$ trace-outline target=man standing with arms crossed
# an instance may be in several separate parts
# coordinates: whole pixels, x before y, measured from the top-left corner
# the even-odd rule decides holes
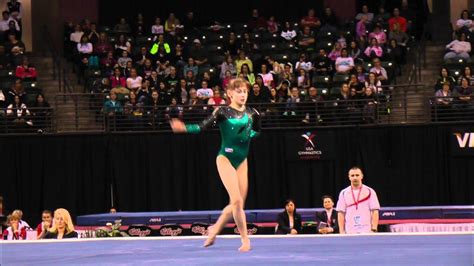
[[[339,229],[341,234],[359,234],[364,233],[377,232],[377,228],[379,219],[379,213],[380,205],[375,191],[371,188],[362,184],[363,175],[362,170],[358,167],[352,167],[349,171],[349,178],[351,185],[340,192],[337,205]]]

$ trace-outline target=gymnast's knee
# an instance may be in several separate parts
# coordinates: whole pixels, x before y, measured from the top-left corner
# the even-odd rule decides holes
[[[231,208],[242,209],[243,207],[243,199],[242,197],[238,197],[236,198],[231,200],[231,204],[229,204],[233,207]]]

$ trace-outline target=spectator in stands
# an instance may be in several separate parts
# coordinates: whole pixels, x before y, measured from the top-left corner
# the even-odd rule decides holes
[[[224,62],[221,64],[220,69],[220,79],[223,80],[224,80],[226,76],[226,72],[229,71],[231,75],[231,76],[235,76],[237,72],[236,68],[233,62],[232,56],[228,55],[225,58]]]
[[[116,43],[115,44],[114,49],[115,47],[116,54],[122,54],[123,51],[127,51],[130,55],[131,51],[131,44],[127,39],[125,34],[120,34]]]
[[[176,32],[183,28],[183,27],[180,23],[180,21],[176,18],[174,13],[170,13],[166,21],[165,22],[165,32],[173,36],[177,33]]]
[[[372,123],[375,121],[376,115],[376,110],[378,102],[374,92],[374,87],[369,87],[364,89],[364,91],[363,95],[361,99],[365,101],[361,103],[363,104],[362,112],[362,118],[364,122],[368,123]]]
[[[306,113],[304,119],[301,121],[305,124],[314,124],[322,122],[321,116],[319,111],[322,106],[321,100],[322,101],[324,100],[322,96],[318,94],[318,90],[314,87],[313,86],[308,89],[308,94],[304,100],[305,105],[304,103],[305,108],[304,109]]]
[[[3,11],[2,14],[2,20],[0,20],[0,42],[7,38],[7,35],[4,33],[7,32],[10,30],[10,22],[13,22],[15,25],[15,31],[20,32],[20,28],[18,22],[11,17],[8,11]]]
[[[296,62],[295,67],[298,72],[300,69],[304,69],[307,72],[311,71],[313,68],[313,67],[312,63],[308,60],[307,61],[306,55],[305,53],[301,53],[299,59],[300,60]]]
[[[186,82],[187,85],[185,85],[189,88],[197,86],[196,85],[196,77],[193,73],[192,71],[188,71],[186,74],[185,78]]]
[[[239,75],[241,71],[243,63],[244,65],[245,63],[248,67],[250,72],[253,72],[253,65],[252,61],[248,58],[247,59],[245,51],[241,50],[239,53],[238,59],[235,62],[236,67],[237,71],[237,75]]]
[[[103,57],[107,55],[109,52],[113,52],[113,48],[107,38],[107,34],[103,32],[101,32],[98,40],[94,45],[94,53],[98,55],[99,57]]]
[[[268,21],[267,22],[267,30],[268,32],[273,34],[278,32],[279,30],[278,22],[276,22],[275,17],[276,16],[272,16],[274,15],[270,16]]]
[[[389,28],[392,32],[393,28],[393,25],[397,23],[398,23],[400,27],[400,31],[405,32],[407,32],[407,22],[406,18],[400,16],[400,12],[398,8],[394,8],[393,13],[393,17],[392,17],[388,20],[389,26]]]
[[[359,81],[356,74],[351,74],[349,80],[348,84],[351,91],[352,92],[354,92],[354,96],[352,96],[356,99],[361,99],[364,93],[364,83],[360,82]]]
[[[9,68],[11,64],[10,61],[9,57],[7,55],[5,50],[5,46],[1,45],[0,46],[0,70]]]
[[[337,58],[341,56],[341,52],[342,48],[341,44],[338,42],[336,42],[333,47],[332,51],[329,53],[328,58],[333,62],[335,62]]]
[[[161,47],[162,49],[163,47],[163,52],[167,55],[171,53],[171,48],[170,44],[166,41],[163,34],[160,34],[156,37],[155,35],[156,41],[155,39],[151,49],[150,50],[150,54],[153,56],[157,54]]]
[[[385,32],[382,30],[382,26],[380,24],[376,24],[373,30],[369,35],[369,39],[375,38],[379,44],[379,45],[384,46],[387,40]]]
[[[170,60],[170,63],[173,65],[181,72],[187,61],[186,58],[187,57],[184,52],[183,50],[183,46],[181,44],[177,43],[174,50],[174,54],[172,56]]]
[[[225,55],[235,56],[237,55],[240,48],[240,43],[235,33],[230,31],[228,39],[225,41],[224,46],[224,51]]]
[[[123,69],[125,69],[127,67],[127,63],[130,62],[132,62],[132,60],[129,56],[129,53],[126,51],[122,51],[121,53],[121,57],[118,58],[117,62],[118,66],[119,66]]]
[[[372,38],[371,40],[370,38],[370,46],[368,46],[364,52],[367,58],[372,59],[377,58],[381,58],[383,55],[383,50],[381,46],[379,44],[376,38]]]
[[[256,42],[252,40],[252,39],[251,35],[247,32],[244,32],[240,47],[240,50],[242,50],[246,52],[248,54],[252,54],[259,49],[259,48]]]
[[[378,13],[374,16],[374,20],[376,23],[380,23],[382,25],[388,25],[388,21],[390,17],[390,14],[387,12],[385,12],[385,9],[383,5],[381,5],[378,10]]]
[[[341,51],[341,56],[336,59],[335,64],[336,72],[340,74],[347,74],[353,70],[355,66],[353,58],[348,56],[348,52],[346,48],[343,48]]]
[[[240,71],[240,74],[242,74],[244,79],[246,79],[252,86],[255,82],[255,76],[250,70],[249,66],[246,64],[242,64]]]
[[[22,221],[23,215],[23,211],[19,209],[17,209],[13,211],[12,214],[18,216],[20,220],[19,219],[19,224],[27,229],[31,229],[31,228],[27,222],[23,220]]]
[[[26,79],[35,81],[37,77],[36,67],[30,65],[27,57],[24,57],[21,65],[17,66],[15,73],[15,75],[16,77],[24,80]]]
[[[149,59],[150,57],[148,53],[148,50],[146,46],[141,46],[140,49],[139,53],[135,55],[133,60],[137,66],[143,66],[145,62],[145,60]]]
[[[253,31],[255,30],[264,31],[267,25],[266,24],[265,18],[259,15],[259,13],[258,9],[254,9],[253,8],[251,17],[249,20],[247,24],[249,30]]]
[[[463,73],[458,79],[458,84],[462,84],[461,83],[463,77],[467,78],[469,82],[469,86],[474,86],[474,75],[472,73],[472,68],[469,66],[465,66],[463,72]]]
[[[294,116],[296,116],[296,112],[298,108],[298,105],[301,101],[300,94],[299,96],[299,91],[297,87],[293,87],[291,90],[291,93],[286,102],[285,111],[283,114],[285,116],[289,115]]]
[[[328,195],[322,196],[324,210],[320,212],[316,212],[316,221],[318,228],[318,233],[323,234],[338,233],[338,227],[337,212],[334,208],[334,201],[332,197]]]
[[[197,96],[203,103],[207,103],[210,98],[213,97],[213,91],[212,89],[208,87],[208,81],[204,80],[201,83],[201,88],[197,90]]]
[[[256,75],[255,84],[258,84],[260,87],[261,92],[267,97],[269,97],[270,93],[270,89],[264,83],[264,82],[263,78],[261,74]]]
[[[85,58],[89,58],[89,57],[93,52],[93,46],[86,35],[84,35],[81,37],[81,41],[77,44],[77,50],[79,57],[79,61],[81,61]]]
[[[27,229],[20,224],[20,219],[16,214],[12,214],[7,217],[7,224],[10,226],[3,232],[3,236],[5,240],[25,240],[27,236],[26,230]]]
[[[111,85],[112,88],[121,87],[126,87],[126,80],[124,76],[122,76],[122,72],[121,72],[120,68],[116,67],[118,68],[114,68],[114,71],[113,76],[110,77]]]
[[[142,83],[142,87],[141,88],[137,90],[136,95],[137,93],[137,100],[142,103],[147,103],[151,97],[152,88],[150,86],[150,80],[148,79],[144,79]]]
[[[266,93],[262,92],[261,87],[262,86],[257,83],[256,83],[252,85],[252,89],[249,93],[247,102],[251,104],[255,104],[270,103],[269,95]],[[257,108],[260,112],[261,110],[262,109],[257,107]]]
[[[127,87],[128,89],[132,91],[136,91],[137,89],[141,88],[143,79],[142,77],[138,75],[137,70],[134,68],[132,68],[130,73],[130,77],[128,77],[126,81]]]
[[[357,42],[353,40],[352,42],[351,40],[348,50],[348,56],[349,56],[353,59],[354,63],[362,63],[363,61],[362,57],[362,53]]]
[[[398,45],[403,46],[401,47],[406,47],[407,44],[409,40],[409,36],[405,33],[406,32],[400,31],[400,27],[398,23],[395,23],[391,29],[389,33],[389,39],[393,39],[397,41]]]
[[[8,105],[6,113],[15,127],[20,128],[30,127],[33,126],[33,122],[31,120],[31,114],[26,105],[26,104],[23,103],[18,95],[14,95],[14,100],[12,104]],[[20,217],[23,215],[19,215]]]
[[[177,74],[177,71],[175,67],[171,66],[169,69],[169,73],[165,78],[164,80],[167,87],[169,88],[173,87],[177,87],[179,82],[179,78]]]
[[[295,30],[293,29],[291,24],[289,23],[291,22],[286,21],[284,25],[284,27],[280,35],[283,39],[287,40],[285,41],[293,42],[297,36],[297,34]]]
[[[22,80],[20,79],[16,79],[14,83],[10,89],[7,94],[8,95],[7,100],[7,104],[10,104],[14,102],[14,97],[17,96],[20,98],[20,102],[26,102],[27,98],[27,96],[22,84]]]
[[[406,62],[405,59],[405,55],[404,50],[400,47],[395,39],[391,39],[387,48],[386,58],[391,61],[395,63],[395,66],[399,75],[401,75],[402,68],[400,67]]]
[[[14,48],[15,49],[19,49],[21,54],[23,54],[25,51],[25,45],[22,41],[18,40],[16,35],[11,33],[6,36],[8,36],[8,40],[5,44],[5,48],[6,46],[7,53],[13,53]]]
[[[355,16],[355,19],[359,21],[363,20],[364,15],[366,18],[367,19],[363,22],[367,25],[373,24],[372,23],[374,19],[374,14],[370,12],[369,13],[369,9],[367,5],[363,5],[362,7],[362,11]]]
[[[184,20],[182,24],[184,28],[185,32],[191,32],[197,29],[198,23],[196,20],[194,16],[194,12],[192,11],[188,11]]]
[[[313,9],[309,9],[307,15],[301,19],[300,24],[301,28],[309,27],[310,29],[310,31],[318,28],[321,26],[321,22],[320,21],[315,15],[315,10]]]
[[[191,56],[190,58],[189,56],[187,65],[184,66],[183,70],[183,74],[184,76],[187,72],[188,71],[192,71],[195,76],[198,74],[199,69],[197,65],[196,65],[194,60]]]
[[[452,85],[457,84],[455,78],[451,75],[449,71],[446,67],[442,67],[440,70],[440,74],[438,78],[434,88],[435,92],[441,89],[442,89],[443,84],[448,82],[448,83]]]
[[[151,94],[151,98],[149,102],[146,104],[147,108],[146,107],[147,116],[152,121],[148,123],[149,125],[158,126],[163,122],[162,119],[162,113],[164,112],[164,108],[163,107],[164,103],[160,98],[159,93],[157,90],[153,90]]]
[[[230,70],[227,70],[223,79],[222,84],[222,89],[223,87],[225,91],[227,87],[227,86],[230,82],[231,80],[235,78],[234,74],[233,76]]]
[[[369,72],[374,73],[375,73],[378,79],[379,80],[383,83],[381,84],[387,85],[388,79],[389,78],[386,70],[381,64],[381,63],[380,59],[377,58],[373,60],[373,65],[374,65],[370,70]]]
[[[356,72],[357,80],[362,83],[364,83],[366,81],[368,74],[362,65],[356,65]]]
[[[455,107],[459,109],[472,109],[473,107],[473,103],[472,99],[473,95],[473,91],[471,87],[469,85],[469,81],[467,78],[463,77],[461,80],[461,82],[460,86],[456,87],[454,94],[456,97],[456,102]],[[472,113],[466,113],[466,114],[471,117],[469,118],[472,119]]]
[[[444,60],[457,60],[461,59],[467,62],[471,62],[470,61],[471,43],[467,41],[466,40],[466,35],[465,33],[461,33],[458,40],[455,40],[446,45],[446,49],[448,49],[448,52],[444,55]]]
[[[97,27],[95,23],[91,23],[91,26],[90,31],[87,36],[90,42],[94,45],[97,43],[100,37],[99,33],[97,31]]]
[[[190,54],[194,56],[193,57],[197,66],[206,65],[208,62],[208,55],[207,50],[202,47],[201,42],[199,39],[194,39],[193,43],[194,45],[190,51]]]
[[[304,89],[302,90],[305,91],[309,88],[311,81],[308,73],[305,69],[301,68],[298,71],[298,75],[296,79],[296,83],[298,88],[300,89]]]
[[[226,104],[226,102],[221,96],[221,92],[220,87],[216,85],[213,90],[213,96],[208,100],[207,104],[212,106],[217,105],[217,106]]]
[[[382,84],[380,80],[379,80],[377,76],[374,72],[370,72],[368,75],[367,80],[365,83],[365,89],[372,89],[373,92],[377,94],[381,93],[382,91]]]
[[[123,113],[123,107],[120,101],[117,100],[117,94],[113,91],[111,91],[110,94],[109,99],[104,103],[103,112],[110,117],[119,114]]]
[[[302,232],[302,224],[301,215],[296,211],[295,200],[288,199],[285,203],[285,210],[278,214],[276,233],[279,234],[294,234],[292,235],[298,234]]]
[[[156,68],[152,65],[152,63],[150,59],[145,59],[143,64],[140,70],[140,76],[144,77],[145,79],[149,78],[152,72],[155,71]]]
[[[174,97],[171,98],[171,104],[165,108],[165,118],[168,120],[175,118],[182,119],[183,115],[183,107],[179,106],[178,103],[177,99]]]
[[[463,10],[460,17],[456,22],[455,27],[455,31],[459,32],[457,33],[462,33],[469,34],[473,30],[474,26],[473,20],[470,19],[468,10]]]
[[[164,28],[162,24],[161,23],[161,19],[158,17],[155,18],[155,23],[151,28],[151,34],[155,36],[161,35],[164,34]]]
[[[66,209],[61,208],[54,211],[54,222],[52,227],[48,231],[44,237],[44,239],[54,239],[73,238],[77,238],[78,236],[77,232],[74,231],[74,226],[71,217],[69,213]]]
[[[188,90],[188,88],[186,80],[183,78],[181,78],[179,82],[179,86],[177,88],[176,94],[179,94],[180,98],[178,99],[178,103],[181,104],[185,104],[187,101],[189,97]]]
[[[338,19],[331,8],[329,7],[327,7],[324,9],[324,13],[323,13],[321,18],[322,26],[321,30],[329,32],[337,32],[337,30],[339,27],[339,23]]]
[[[326,52],[323,48],[319,50],[319,55],[316,57],[315,62],[313,65],[314,66],[315,74],[323,76],[325,76],[329,75],[332,71],[332,65],[331,61],[327,56]]]
[[[436,91],[435,96],[435,97],[439,97],[441,98],[436,98],[436,104],[438,105],[438,109],[441,108],[445,109],[451,107],[454,99],[454,98],[450,97],[454,95],[451,89],[451,85],[449,82],[445,82],[442,86],[442,89]]]
[[[76,44],[80,43],[81,39],[84,34],[84,32],[82,30],[81,25],[77,24],[76,23],[74,30],[74,32],[70,34],[70,41]]]
[[[46,234],[51,227],[52,227],[53,217],[52,212],[49,210],[44,210],[42,213],[42,222],[36,227],[37,235],[37,239],[43,239]]]
[[[128,23],[125,18],[120,18],[120,19],[119,23],[115,25],[113,29],[115,33],[123,35],[125,34],[129,34],[131,32],[131,28],[129,24]]]
[[[33,116],[34,124],[38,130],[39,133],[41,133],[48,128],[50,124],[50,120],[51,112],[50,105],[45,99],[44,95],[42,93],[38,93],[36,97],[34,104],[31,106],[33,107],[31,111]]]
[[[407,21],[407,32],[412,32],[413,30],[414,23],[416,19],[416,15],[415,10],[417,10],[417,8],[416,6],[412,6],[410,7],[407,0],[402,0],[401,3],[400,16],[405,18]],[[414,3],[412,0],[411,3]]]
[[[367,21],[367,16],[363,15],[365,16],[362,16],[359,22],[357,22],[356,27],[356,34],[357,40],[359,44],[361,47],[365,46],[366,41],[367,37],[367,25],[366,27]]]
[[[309,52],[313,51],[314,49],[314,44],[316,41],[314,32],[313,32],[309,26],[305,26],[302,31],[297,38],[297,42],[299,47],[302,51]]]
[[[139,101],[136,93],[132,90],[129,94],[129,98],[127,102],[124,105],[124,114],[128,116],[128,118],[134,119],[130,122],[136,126],[135,122],[140,122],[135,120],[136,119],[141,118],[141,115],[142,117],[144,111],[142,102]]]
[[[283,68],[283,72],[281,72],[279,79],[280,80],[284,81],[285,80],[290,82],[290,85],[295,85],[296,83],[296,78],[293,71],[293,67],[291,63],[286,63]]]
[[[262,78],[264,86],[265,86],[268,88],[274,88],[275,86],[275,84],[273,74],[268,71],[268,67],[265,63],[261,65],[261,73],[257,74]]]
[[[135,37],[138,36],[142,36],[146,34],[146,25],[145,20],[143,14],[139,13],[138,15],[137,13],[137,18],[133,26],[133,33]]]

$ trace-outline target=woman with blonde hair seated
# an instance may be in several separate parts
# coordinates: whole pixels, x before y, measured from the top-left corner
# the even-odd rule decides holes
[[[54,219],[53,226],[49,229],[44,238],[45,239],[53,239],[74,238],[78,238],[78,234],[74,230],[74,226],[71,217],[69,213],[66,209],[61,208],[54,211]]]

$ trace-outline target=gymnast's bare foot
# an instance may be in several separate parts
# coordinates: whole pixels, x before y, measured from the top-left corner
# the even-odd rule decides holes
[[[247,252],[251,250],[250,240],[248,238],[244,240],[242,240],[242,244],[240,248],[239,249],[240,252]]]
[[[203,246],[204,247],[208,247],[213,245],[215,241],[217,233],[214,227],[209,227],[208,230],[208,237],[205,242]]]

